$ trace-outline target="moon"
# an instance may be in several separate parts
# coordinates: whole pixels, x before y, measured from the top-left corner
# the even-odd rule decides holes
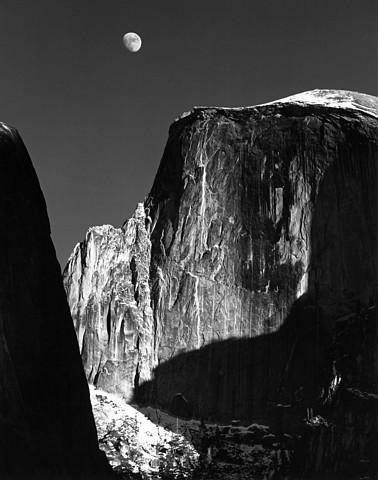
[[[123,41],[124,45],[129,52],[135,53],[139,51],[141,47],[142,43],[141,37],[136,33],[132,32],[128,32],[130,33],[126,33],[123,37]]]

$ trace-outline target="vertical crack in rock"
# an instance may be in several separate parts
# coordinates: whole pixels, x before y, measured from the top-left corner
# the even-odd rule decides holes
[[[131,279],[134,289],[134,298],[137,304],[138,304],[138,281],[137,283],[138,277],[137,267],[136,264],[135,257],[132,257],[130,264],[131,274]]]
[[[108,344],[109,344],[111,337],[111,319],[112,321],[111,312],[111,303],[109,303],[107,308],[106,319],[106,325],[108,337]]]

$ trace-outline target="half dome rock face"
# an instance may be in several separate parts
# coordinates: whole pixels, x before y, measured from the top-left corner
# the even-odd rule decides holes
[[[106,478],[106,462],[98,449],[96,431],[91,408],[88,389],[81,362],[71,318],[52,241],[45,202],[33,167],[25,147],[16,130],[0,123],[0,220],[2,228],[0,239],[0,262],[1,266],[0,299],[0,477],[6,479],[53,479]]]
[[[229,419],[267,418],[272,404],[300,402],[302,410],[314,405],[328,388],[334,374],[336,358],[332,348],[337,320],[372,307],[377,284],[375,267],[377,123],[377,98],[362,94],[327,90],[309,92],[268,104],[245,108],[197,108],[178,119],[171,127],[167,145],[152,189],[144,204],[122,229],[96,227],[90,230],[84,242],[76,247],[65,270],[65,284],[88,378],[106,389],[124,391],[129,396],[131,387],[136,387],[136,398],[155,402],[169,408],[178,392],[184,396],[194,416]],[[370,376],[365,388],[373,388]],[[138,234],[130,234],[136,223]]]
[[[284,398],[290,403],[295,390],[303,388],[309,402],[318,392],[326,366],[322,364],[335,319],[353,311],[357,305],[371,306],[376,286],[376,273],[374,263],[376,220],[376,115],[369,109],[377,104],[373,97],[357,95],[340,92],[313,92],[255,108],[237,109],[199,108],[173,125],[165,152],[153,187],[145,205],[151,220],[151,269],[152,299],[156,323],[156,340],[160,364],[155,373],[152,395],[166,405],[174,392],[183,392],[192,403],[196,414],[243,418],[264,414],[268,402]],[[360,98],[369,108],[359,108]]]

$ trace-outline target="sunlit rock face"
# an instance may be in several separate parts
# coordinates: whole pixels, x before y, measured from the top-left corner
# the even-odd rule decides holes
[[[137,387],[137,399],[156,401],[169,408],[175,395],[181,392],[194,415],[226,419],[266,417],[271,406],[279,402],[303,402],[302,408],[312,405],[332,378],[332,338],[335,320],[356,310],[371,307],[376,286],[375,254],[376,156],[377,100],[372,96],[338,91],[313,91],[261,106],[244,108],[197,108],[177,120],[171,127],[168,142],[152,189],[140,214],[141,241],[128,239],[127,228],[95,227],[75,250],[66,268],[65,282],[88,377],[92,382],[102,382],[103,388],[130,391],[130,386]],[[132,274],[135,264],[143,273],[145,301],[135,301]],[[111,297],[118,290],[124,291],[125,307],[109,307]],[[135,250],[145,253],[131,264]],[[129,324],[130,338],[119,327]]]
[[[131,398],[134,386],[150,378],[150,373],[153,366],[153,320],[149,287],[150,239],[145,227],[145,213],[143,204],[139,204],[132,218],[125,223],[122,228],[115,228],[109,225],[90,228],[84,242],[76,246],[66,267],[64,281],[88,381],[108,391],[121,393],[125,398]]]
[[[317,155],[312,146],[323,149],[315,134],[321,123],[309,117],[310,128],[303,120],[280,115],[278,109],[272,112],[259,109],[232,110],[198,109],[190,116],[173,125],[164,157],[146,206],[152,221],[151,225],[153,294],[160,358],[166,359],[180,352],[197,349],[209,343],[234,337],[250,338],[277,330],[284,320],[293,301],[307,291],[313,202],[322,177],[330,162],[326,155]],[[301,136],[309,151],[302,155],[297,143]]]
[[[26,148],[16,130],[0,123],[0,221],[1,225],[0,248],[0,478],[9,480],[32,479],[62,479],[107,478],[105,459],[98,449],[96,431],[90,403],[88,387],[83,370],[74,330],[61,278],[61,274],[50,235],[50,229],[44,198]]]
[[[167,146],[152,190],[146,202],[146,208],[151,220],[152,259],[151,270],[152,300],[156,325],[155,339],[160,364],[156,371],[151,395],[167,405],[172,394],[178,391],[185,394],[197,415],[246,418],[252,415],[263,415],[269,404],[284,398],[288,402],[293,401],[294,392],[301,388],[308,403],[318,394],[327,368],[323,363],[335,319],[353,310],[357,304],[369,307],[376,288],[375,253],[376,157],[376,98],[341,92],[314,92],[260,107],[236,109],[198,108],[172,125]]]

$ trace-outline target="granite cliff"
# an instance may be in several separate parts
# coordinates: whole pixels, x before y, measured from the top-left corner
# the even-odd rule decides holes
[[[99,478],[107,478],[108,465],[98,447],[96,430],[92,414],[87,384],[80,359],[80,355],[53,245],[50,236],[50,229],[44,198],[26,148],[16,130],[0,122],[0,220],[2,228],[0,239],[0,262],[1,266],[0,299],[0,478],[5,479],[54,479],[65,480]]]
[[[171,126],[165,151],[150,194],[121,229],[108,226],[90,228],[85,240],[76,246],[65,269],[64,281],[88,380],[109,391],[119,391],[126,397],[177,409],[177,396],[182,399],[179,411],[199,417],[219,419],[262,419],[280,430],[304,429],[302,420],[306,415],[310,441],[303,444],[318,463],[300,469],[343,471],[351,466],[356,470],[365,459],[371,468],[377,430],[377,345],[375,301],[377,288],[376,263],[377,98],[346,91],[317,90],[260,106],[243,108],[199,107],[184,115]]]
[[[127,398],[131,398],[135,386],[142,382],[150,379],[152,369],[155,364],[154,357],[154,340],[153,336],[154,324],[149,285],[149,274],[151,251],[151,241],[145,225],[146,218],[143,204],[139,204],[134,215],[120,229],[107,225],[89,229],[85,241],[77,245],[66,268],[64,282],[67,290],[86,374],[89,382],[109,391],[117,391]]]

